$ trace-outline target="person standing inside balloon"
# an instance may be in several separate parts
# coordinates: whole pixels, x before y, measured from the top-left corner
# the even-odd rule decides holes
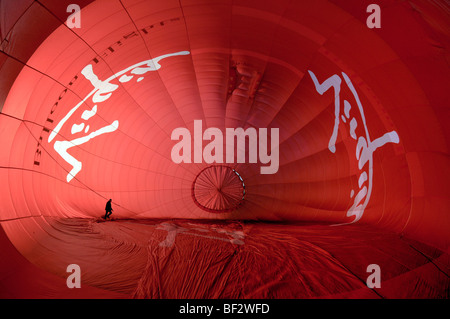
[[[112,199],[108,199],[110,200],[106,203],[105,209],[106,213],[105,211],[105,216],[104,218],[105,220],[111,215],[113,210],[112,207],[111,202],[112,204]]]

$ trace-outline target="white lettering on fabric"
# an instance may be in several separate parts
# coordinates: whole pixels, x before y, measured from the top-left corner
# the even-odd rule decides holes
[[[64,125],[71,117],[84,103],[90,99],[95,104],[91,110],[85,110],[81,116],[81,120],[87,120],[97,114],[98,105],[108,100],[119,86],[118,84],[110,83],[116,80],[121,83],[128,82],[133,79],[135,75],[139,76],[137,82],[141,81],[144,75],[148,72],[159,70],[161,66],[158,62],[168,57],[191,54],[188,50],[179,52],[171,53],[137,63],[111,76],[105,80],[101,81],[95,73],[91,64],[87,65],[81,72],[84,77],[89,80],[94,89],[81,101],[76,105],[63,117],[52,131],[48,138],[48,143],[52,142],[59,133]],[[89,125],[85,127],[84,123],[74,123],[71,130],[72,135],[79,133],[84,129],[85,136],[81,137],[77,137],[71,140],[66,139],[55,141],[54,146],[55,151],[68,163],[73,167],[67,175],[66,179],[68,183],[82,170],[82,163],[74,157],[68,153],[69,149],[88,142],[94,138],[104,134],[113,132],[117,130],[119,126],[119,120],[116,120],[111,123],[95,131],[88,134],[89,130]]]
[[[347,217],[354,217],[353,223],[359,220],[363,215],[364,211],[368,204],[371,196],[373,185],[373,153],[379,148],[388,143],[399,143],[399,137],[396,131],[391,131],[372,141],[369,135],[366,119],[364,114],[364,110],[358,95],[349,77],[343,72],[341,73],[357,104],[357,109],[360,113],[361,123],[357,122],[355,116],[350,120],[349,129],[350,136],[357,141],[355,156],[358,163],[358,168],[360,171],[358,182],[359,190],[355,197],[352,205],[347,212]],[[337,136],[340,122],[345,122],[350,119],[350,112],[352,108],[350,102],[344,99],[344,114],[341,115],[340,93],[342,79],[336,74],[328,78],[324,82],[320,83],[315,75],[312,71],[308,71],[314,83],[317,92],[321,95],[332,87],[334,90],[334,104],[335,108],[334,113],[335,117],[333,131],[328,146],[330,152],[335,153]],[[363,136],[357,136],[356,130],[359,123],[364,127]],[[355,192],[352,189],[350,197],[353,197]]]

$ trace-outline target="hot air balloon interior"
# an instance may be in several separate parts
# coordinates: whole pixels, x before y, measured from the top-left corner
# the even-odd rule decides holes
[[[270,0],[4,0],[0,2],[0,298],[136,298],[167,299],[190,298],[224,299],[387,298],[448,298],[450,290],[450,169],[449,145],[450,133],[450,7],[448,1]],[[112,214],[105,219],[105,205],[110,198]]]

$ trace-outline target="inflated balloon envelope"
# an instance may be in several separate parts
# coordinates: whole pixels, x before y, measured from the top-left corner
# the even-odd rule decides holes
[[[201,1],[79,1],[78,24],[67,20],[69,1],[6,1],[1,8],[0,176],[2,183],[0,216],[2,250],[0,284],[2,297],[224,298],[448,298],[449,247],[448,138],[448,86],[449,7],[444,1],[378,2],[381,21],[371,21],[369,3],[344,1],[219,2]],[[81,273],[81,288],[69,285],[70,265],[77,265]],[[104,205],[112,197],[112,220],[103,222]],[[380,270],[381,282],[371,285],[372,269]]]

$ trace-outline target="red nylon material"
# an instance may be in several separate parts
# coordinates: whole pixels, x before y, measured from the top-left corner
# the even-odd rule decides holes
[[[127,259],[133,270],[129,276],[122,265],[102,279],[90,279],[86,296],[129,297],[334,297],[448,297],[449,210],[449,89],[448,47],[450,43],[449,8],[445,1],[380,1],[382,28],[370,30],[366,25],[368,1],[216,1],[77,1],[81,8],[81,29],[70,29],[65,25],[69,1],[2,1],[0,8],[0,32],[2,39],[0,54],[0,190],[1,252],[0,280],[2,297],[77,297],[78,291],[65,292],[66,264],[80,262],[82,269],[94,270],[101,255],[117,267],[117,258]],[[233,204],[213,195],[208,199],[194,192],[193,182],[209,164],[202,155],[195,161],[195,149],[203,150],[211,140],[194,137],[196,119],[202,122],[202,132],[213,127],[225,133],[227,128],[255,128],[261,141],[260,128],[267,129],[267,149],[275,139],[272,129],[279,129],[279,157],[276,174],[260,173],[270,163],[262,163],[259,143],[257,163],[251,163],[248,148],[244,162],[237,161],[237,146],[234,161],[218,163],[238,172],[245,184],[245,199],[240,201],[241,185],[234,177]],[[170,137],[176,128],[185,128],[192,134],[191,163],[175,163],[170,153],[177,142]],[[244,241],[227,232],[229,225],[190,229],[196,220],[237,220],[248,235]],[[385,275],[380,295],[364,286],[366,265],[379,262]],[[195,254],[194,278],[207,271],[209,279],[191,289],[168,275],[176,270],[184,274],[192,273],[187,262]],[[108,199],[113,198],[114,219],[143,221],[128,235],[125,222],[96,224]],[[147,240],[170,227],[191,234],[185,238],[177,234],[170,249],[159,244],[166,239]],[[320,86],[335,75],[340,82],[338,99],[332,86],[320,93]],[[118,241],[120,253],[111,251],[114,242],[98,238],[93,229]],[[90,260],[80,255],[80,242],[96,252]],[[160,219],[160,230],[148,233],[146,222]],[[210,232],[244,244],[199,236]],[[271,224],[245,224],[253,220],[285,223],[277,228]],[[230,268],[222,264],[211,270],[211,264],[225,256]],[[308,279],[300,280],[302,272],[317,271]],[[312,249],[303,231],[316,238]],[[211,185],[218,185],[219,175],[210,176]],[[177,226],[169,223],[175,219],[189,220]],[[155,266],[168,267],[153,277]],[[251,275],[255,266],[264,279]],[[389,233],[374,246],[370,241]],[[231,140],[222,139],[224,153]],[[317,266],[330,263],[327,272]],[[226,276],[237,276],[232,285]],[[329,226],[356,222],[350,226]],[[133,258],[133,246],[140,250]],[[336,114],[336,99],[341,104]],[[154,290],[162,283],[163,291]],[[127,240],[138,244],[129,247]]]

